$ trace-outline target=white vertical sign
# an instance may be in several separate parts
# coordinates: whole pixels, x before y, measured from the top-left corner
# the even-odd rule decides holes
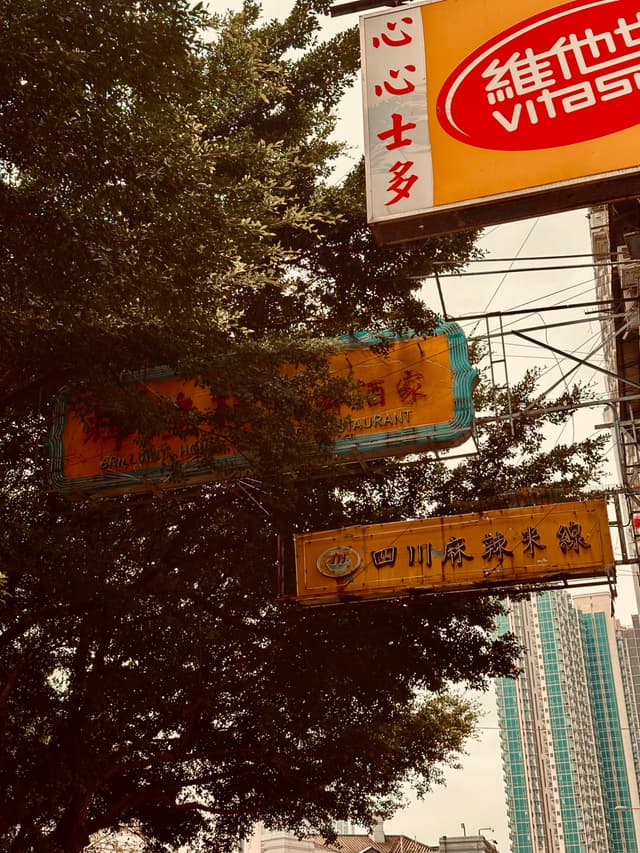
[[[422,20],[420,6],[403,6],[361,17],[360,30],[362,61],[368,220],[372,221],[399,215],[403,216],[433,206],[433,176],[427,112],[426,66]]]

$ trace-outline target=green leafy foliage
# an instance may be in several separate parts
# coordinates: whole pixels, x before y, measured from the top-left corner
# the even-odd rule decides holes
[[[562,480],[579,490],[599,458],[597,446],[541,452],[539,420],[522,418],[515,431],[489,424],[484,458],[455,469],[423,458],[410,465],[384,461],[356,474],[328,463],[335,422],[326,401],[347,398],[354,390],[327,378],[323,354],[332,336],[356,329],[387,327],[430,329],[436,320],[417,298],[417,279],[437,260],[455,269],[474,253],[472,234],[434,240],[407,250],[376,247],[365,224],[362,167],[337,184],[330,177],[341,146],[330,139],[336,102],[358,72],[357,37],[353,29],[321,44],[318,17],[328,3],[299,0],[287,20],[262,22],[252,1],[236,14],[205,18],[202,8],[182,1],[2,0],[0,20],[0,272],[0,570],[6,578],[0,605],[0,844],[9,851],[79,852],[95,831],[136,824],[154,851],[227,849],[257,821],[301,831],[328,831],[334,818],[369,822],[377,812],[391,814],[407,778],[422,792],[442,779],[442,767],[456,763],[474,726],[475,710],[456,687],[483,687],[494,675],[514,675],[517,651],[511,638],[493,635],[500,601],[444,597],[309,611],[276,599],[277,546],[297,531],[445,512],[489,494],[499,471],[511,487]],[[210,385],[216,394],[235,393],[242,401],[242,418],[225,424],[251,463],[240,478],[187,490],[70,504],[48,491],[42,440],[51,421],[54,393],[64,384],[78,400],[87,394],[113,422],[146,435],[172,427],[176,414],[161,401],[129,393],[125,372],[161,364]],[[305,373],[286,378],[275,368],[286,361],[305,366]],[[524,384],[521,408],[533,397],[533,384]]]

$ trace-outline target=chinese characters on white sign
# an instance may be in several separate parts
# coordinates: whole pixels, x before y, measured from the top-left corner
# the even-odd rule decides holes
[[[403,7],[401,14],[365,17],[362,31],[363,53],[370,57],[365,94],[369,126],[366,141],[371,187],[370,199],[375,216],[402,213],[413,208],[417,198],[423,207],[433,202],[433,190],[428,123],[426,117],[426,79],[424,45],[419,8]]]

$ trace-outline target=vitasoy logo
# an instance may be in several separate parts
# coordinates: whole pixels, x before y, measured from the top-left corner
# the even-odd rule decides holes
[[[453,137],[475,147],[504,150],[533,150],[573,144],[609,134],[640,123],[640,0],[575,0],[568,4],[555,7],[523,21],[486,42],[456,68],[446,81],[437,99],[437,112],[442,127]]]

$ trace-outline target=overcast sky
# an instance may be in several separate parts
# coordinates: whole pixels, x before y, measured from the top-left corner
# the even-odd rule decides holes
[[[486,334],[488,321],[464,320],[467,315],[528,309],[532,312],[517,319],[503,318],[505,328],[547,327],[530,333],[534,338],[602,365],[602,352],[591,353],[598,346],[600,332],[594,309],[563,310],[565,305],[594,299],[594,279],[588,258],[567,258],[591,252],[587,211],[581,210],[487,228],[481,242],[493,262],[472,265],[468,273],[495,270],[493,274],[442,278],[442,288],[447,312],[459,319],[468,336]],[[460,769],[447,773],[447,782],[419,803],[409,794],[412,803],[384,825],[388,833],[402,833],[428,844],[437,844],[439,836],[474,835],[481,829],[484,835],[497,841],[501,853],[510,852],[494,696],[492,692],[482,700],[486,711],[477,742],[472,743]],[[586,366],[562,379],[575,363],[549,350],[506,337],[507,365],[510,381],[515,381],[525,368],[537,365],[543,369],[542,386],[544,391],[558,383],[556,394],[579,378],[592,384],[602,398],[604,385],[598,371]],[[360,86],[355,86],[342,102],[337,137],[350,143],[352,155],[339,164],[337,178],[362,156],[363,144]],[[602,432],[596,428],[606,420],[603,406],[585,410],[567,426],[556,431],[549,440],[570,443],[573,439]],[[619,570],[619,595],[616,611],[624,623],[636,610],[629,568]],[[283,17],[292,4],[287,0],[262,0],[265,17]],[[427,281],[423,289],[424,300],[436,311],[442,310],[435,282]],[[326,33],[357,24],[357,15],[326,20]],[[520,273],[515,271],[520,267],[565,265],[585,265],[579,268]],[[240,7],[240,0],[215,0],[216,9]],[[565,256],[555,261],[531,261],[537,256]],[[496,360],[502,356],[500,340],[493,341]],[[491,319],[487,330],[497,331],[499,319]],[[503,381],[502,366],[496,365],[496,381]],[[535,313],[556,305],[559,311]],[[614,485],[612,473],[604,485]],[[565,324],[551,329],[556,322]]]

